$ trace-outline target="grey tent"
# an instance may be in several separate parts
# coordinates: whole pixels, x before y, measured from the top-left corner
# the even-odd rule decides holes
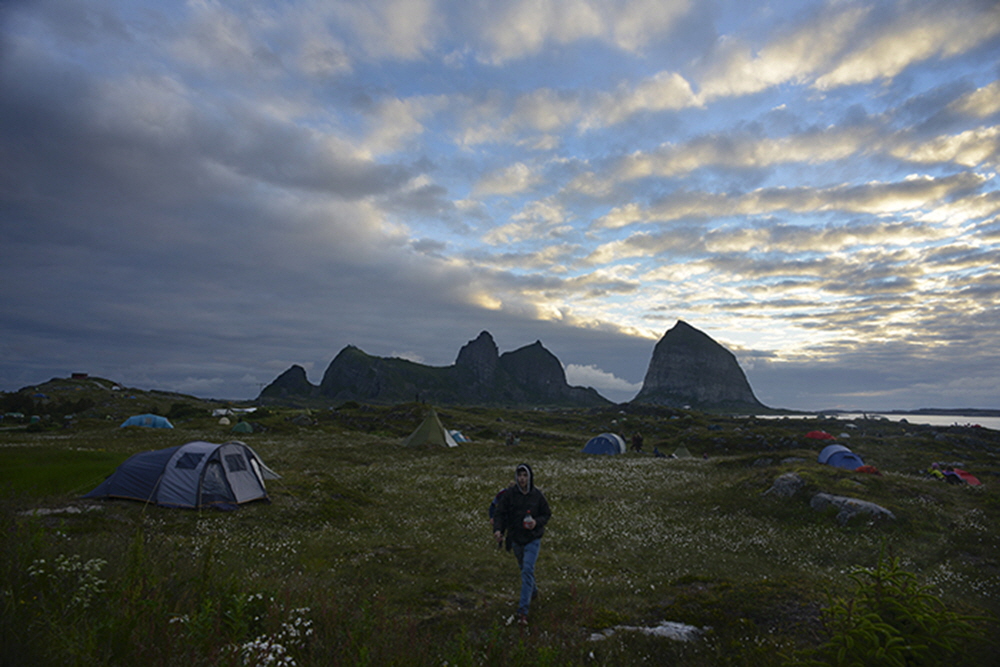
[[[427,444],[440,446],[457,447],[457,443],[448,430],[443,427],[435,410],[432,408],[422,423],[407,438],[403,443],[404,446],[414,446]]]
[[[88,498],[118,498],[139,500],[168,507],[197,508],[212,506],[230,506],[268,498],[263,480],[279,478],[250,447],[239,441],[233,441],[222,444],[195,441],[179,446],[135,454],[124,462],[96,488],[84,496]]]

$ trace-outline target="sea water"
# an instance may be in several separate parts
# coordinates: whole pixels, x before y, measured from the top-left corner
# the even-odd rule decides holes
[[[922,424],[945,427],[952,426],[976,426],[993,430],[1000,430],[1000,417],[988,416],[964,415],[899,414],[863,413],[838,413],[821,415],[826,418],[831,418],[841,422],[847,423],[857,420],[886,420],[898,422],[905,421],[914,424]],[[786,417],[790,419],[805,418],[814,419],[821,416],[820,414],[802,414],[800,415],[758,415],[758,417],[772,419],[781,419]]]

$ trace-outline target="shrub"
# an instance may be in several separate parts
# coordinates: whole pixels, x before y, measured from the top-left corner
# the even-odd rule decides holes
[[[967,644],[984,638],[975,624],[989,619],[966,616],[949,610],[941,600],[929,592],[929,588],[918,583],[915,575],[903,569],[897,557],[885,557],[884,547],[874,568],[854,570],[850,576],[856,587],[850,597],[834,599],[824,611],[824,624],[830,637],[806,660],[794,661],[793,665],[879,666],[942,665],[985,664],[983,654],[976,657]]]

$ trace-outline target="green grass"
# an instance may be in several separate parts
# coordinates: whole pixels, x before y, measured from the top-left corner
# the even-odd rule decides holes
[[[6,448],[0,455],[3,465],[0,469],[0,488],[13,495],[27,494],[33,496],[56,496],[89,489],[95,479],[101,480],[127,457],[121,454],[104,451],[84,449],[68,449],[58,446],[14,446]]]
[[[252,419],[268,430],[243,437],[282,478],[268,484],[272,504],[250,504],[235,512],[169,510],[130,502],[85,503],[77,499],[132,453],[201,439],[220,443],[233,437],[210,417],[191,417],[170,431],[117,428],[117,421],[89,420],[64,430],[0,431],[2,605],[0,664],[152,665],[267,664],[277,642],[298,665],[773,664],[824,641],[820,610],[832,596],[849,593],[853,568],[875,566],[884,547],[952,610],[983,615],[1000,613],[1000,504],[993,473],[1000,472],[1000,437],[945,429],[940,439],[926,429],[880,424],[852,438],[852,448],[884,473],[878,477],[817,465],[816,447],[801,435],[827,423],[734,419],[668,411],[550,411],[438,408],[443,422],[475,440],[456,449],[403,449],[399,443],[423,418],[423,406],[408,404],[389,407],[357,406],[309,412],[317,424],[304,428],[289,421],[298,411],[276,409]],[[485,512],[494,491],[512,481],[514,465],[523,460],[531,462],[555,512],[542,546],[537,572],[543,593],[526,634],[509,624],[519,586],[514,558],[493,546]],[[896,513],[896,522],[851,521],[846,527],[808,507],[809,493],[821,490],[876,501]],[[654,625],[664,619],[711,628],[702,640],[691,644],[621,632],[599,643],[587,640],[592,633],[616,625]],[[595,458],[579,453],[588,436],[607,430],[644,433],[647,453]],[[980,488],[950,486],[918,475],[931,461],[958,459],[987,482]],[[777,475],[792,470],[807,480],[807,493],[788,501],[761,495]],[[966,664],[998,664],[997,652],[970,640]],[[667,453],[682,445],[701,459],[662,460],[647,454],[657,444]],[[96,506],[95,510],[32,514],[30,510]],[[502,446],[507,430],[521,435],[519,447]]]

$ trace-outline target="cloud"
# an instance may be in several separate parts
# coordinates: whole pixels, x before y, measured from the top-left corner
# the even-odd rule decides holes
[[[634,397],[642,387],[642,383],[635,383],[629,382],[599,368],[595,365],[586,365],[568,364],[565,369],[567,381],[572,386],[592,387],[606,397],[617,402],[624,402]]]
[[[968,52],[1000,33],[1000,10],[992,4],[973,1],[956,3],[899,3],[894,6],[877,8],[857,3],[830,3],[820,10],[802,17],[801,22],[773,37],[756,51],[748,42],[736,37],[724,37],[701,77],[697,80],[700,100],[705,103],[719,98],[754,94],[782,84],[809,84],[821,91],[893,78],[912,65],[933,58],[948,58]]]
[[[961,97],[949,106],[955,112],[978,118],[984,118],[1000,112],[1000,79]]]
[[[641,223],[667,223],[683,219],[699,219],[735,216],[755,216],[782,211],[804,213],[841,211],[876,215],[917,211],[941,201],[952,195],[975,189],[987,180],[983,177],[969,172],[945,177],[917,176],[893,183],[872,182],[859,185],[841,185],[828,188],[764,188],[740,195],[703,192],[680,192],[664,198],[646,209],[632,203],[616,208],[594,222],[597,228],[613,229]]]
[[[508,244],[538,239],[550,240],[559,238],[561,234],[568,233],[573,229],[569,222],[565,209],[556,201],[552,199],[528,202],[521,211],[511,217],[511,222],[488,231],[482,239],[490,245]]]
[[[932,3],[923,6],[904,3],[897,5],[898,13],[884,25],[876,27],[875,31],[838,61],[831,69],[815,80],[815,86],[821,90],[895,77],[911,65],[934,57],[949,58],[964,53],[1000,33],[1000,8],[993,3],[962,2],[951,4]]]
[[[870,8],[851,3],[829,5],[786,33],[775,38],[754,53],[749,44],[737,38],[724,38],[719,42],[718,51],[706,72],[698,81],[700,98],[705,103],[721,97],[742,96],[759,92],[784,83],[803,83],[811,79],[817,71],[822,71],[846,46],[851,37],[869,14]]]
[[[929,141],[920,142],[900,140],[894,144],[889,152],[896,158],[917,164],[951,163],[967,167],[996,166],[1000,157],[1000,126],[975,128],[955,135],[937,137]]]
[[[319,16],[313,16],[312,20],[324,21],[335,27],[342,39],[349,40],[365,58],[400,60],[411,60],[420,58],[434,47],[436,36],[444,29],[437,11],[437,3],[432,0],[373,0],[362,3],[340,0],[326,5],[310,5],[310,11],[320,11]]]
[[[654,177],[669,178],[686,175],[699,169],[709,168],[742,169],[759,169],[795,162],[817,163],[841,160],[877,147],[882,137],[875,126],[850,126],[817,130],[775,138],[754,136],[747,134],[697,137],[683,144],[665,144],[652,151],[637,151],[620,159],[604,174],[589,173],[579,176],[569,185],[570,189],[593,195],[610,192],[614,184],[637,179]]]
[[[511,195],[525,192],[541,182],[541,176],[530,167],[522,162],[518,162],[500,170],[489,173],[482,177],[472,190],[477,196]]]
[[[694,94],[688,81],[676,72],[661,72],[633,86],[620,86],[617,91],[599,94],[597,102],[588,113],[588,117],[582,123],[582,129],[611,126],[622,122],[637,113],[671,111],[702,105]]]
[[[669,33],[692,8],[690,0],[616,0],[597,4],[586,0],[506,0],[491,3],[488,11],[477,17],[478,45],[482,50],[484,59],[494,65],[532,56],[552,45],[567,45],[590,39],[597,40],[628,52],[639,52],[656,38]]]

